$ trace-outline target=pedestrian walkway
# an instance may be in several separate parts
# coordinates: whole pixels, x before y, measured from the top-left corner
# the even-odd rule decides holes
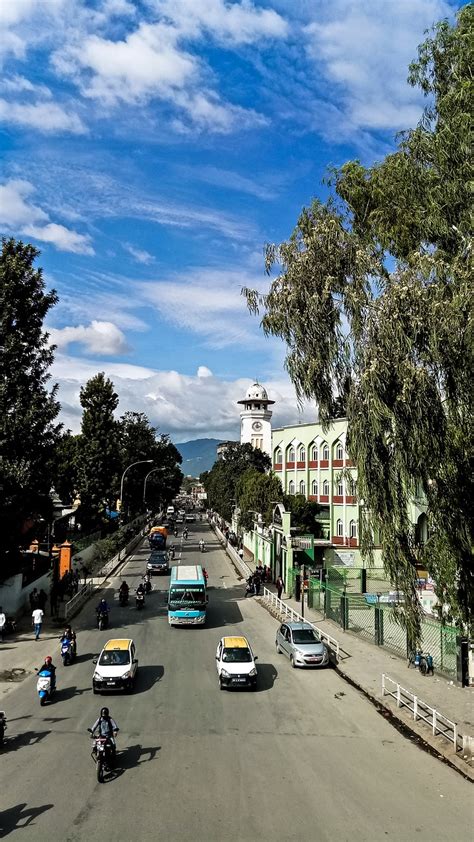
[[[408,668],[406,661],[384,649],[363,640],[352,633],[343,631],[338,624],[325,618],[320,611],[309,608],[304,604],[304,618],[338,641],[341,648],[341,656],[337,666],[338,672],[377,703],[382,703],[382,675],[386,675],[450,720],[457,723],[460,734],[473,737],[474,733],[474,689],[463,687],[440,675],[424,676],[414,667]],[[412,729],[442,755],[451,761],[454,756],[454,746],[439,736],[431,738],[431,732],[424,723],[414,723],[411,714],[403,709],[397,709],[394,702],[393,714]],[[283,594],[283,601],[296,612],[301,613],[301,603]],[[252,571],[256,568],[253,558],[247,551],[243,557],[246,564]],[[455,765],[470,770],[464,760],[469,759],[467,755]],[[264,587],[276,594],[276,589],[273,583],[264,583]],[[390,701],[385,696],[382,704],[392,709]]]

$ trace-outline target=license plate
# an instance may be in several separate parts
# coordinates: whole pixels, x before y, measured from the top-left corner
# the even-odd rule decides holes
[[[115,684],[115,682],[113,681],[108,681],[107,684],[109,686],[114,686]]]
[[[242,678],[235,678],[231,680],[234,682],[232,683],[245,683],[246,681],[246,679]]]

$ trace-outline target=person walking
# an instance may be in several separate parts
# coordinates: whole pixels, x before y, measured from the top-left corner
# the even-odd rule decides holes
[[[281,599],[282,594],[284,587],[284,582],[281,576],[278,576],[277,581],[276,579],[277,595],[278,599]]]
[[[254,587],[254,591],[256,596],[259,596],[260,592],[261,582],[261,578],[258,572],[256,572],[253,579]]]
[[[51,587],[50,591],[50,595],[51,617],[53,618],[58,616],[58,586],[56,582],[54,582]]]
[[[42,625],[44,613],[42,609],[38,608],[35,608],[32,613],[32,623],[34,627],[35,635],[35,640],[38,640],[41,632]]]
[[[0,606],[0,639],[3,643],[4,637],[4,631],[6,623],[6,616],[3,610],[2,606]]]

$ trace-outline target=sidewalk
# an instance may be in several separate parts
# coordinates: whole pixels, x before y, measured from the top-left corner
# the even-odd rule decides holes
[[[304,618],[338,641],[342,650],[337,669],[340,675],[363,692],[380,707],[428,744],[440,755],[474,781],[474,769],[462,754],[455,755],[453,744],[439,736],[433,736],[429,727],[424,722],[416,721],[407,709],[397,708],[395,700],[382,695],[382,674],[386,675],[458,725],[459,734],[474,736],[474,688],[463,688],[441,675],[423,676],[416,668],[407,669],[407,662],[386,650],[363,640],[351,632],[344,632],[338,624],[324,618],[321,612],[304,605]],[[283,601],[295,611],[301,614],[301,603],[282,594]],[[245,552],[244,561],[254,571],[255,565],[252,556]],[[274,593],[277,589],[270,582],[261,585]],[[266,601],[260,596],[263,606]]]

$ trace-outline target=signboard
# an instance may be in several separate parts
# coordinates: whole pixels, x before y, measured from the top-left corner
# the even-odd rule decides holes
[[[355,552],[340,552],[342,551],[336,552],[335,550],[334,554],[335,558],[335,563],[336,565],[340,564],[344,566],[350,567],[354,566],[355,558]]]

